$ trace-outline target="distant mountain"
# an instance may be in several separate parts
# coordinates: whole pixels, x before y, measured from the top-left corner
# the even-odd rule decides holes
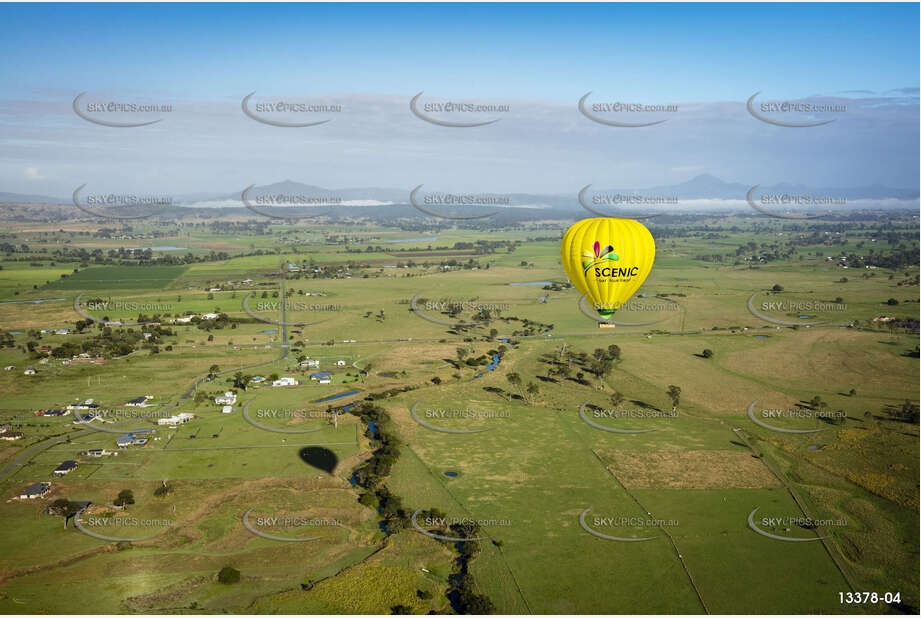
[[[336,199],[346,202],[364,202],[371,201],[385,203],[408,203],[409,190],[405,190],[381,188],[356,188],[330,189],[289,180],[285,180],[274,184],[256,186],[248,193],[251,198],[267,195],[301,196],[306,198],[329,199]],[[179,203],[201,205],[202,202],[235,202],[242,205],[241,194],[245,186],[231,193],[195,194],[177,196]]]
[[[615,189],[601,190],[595,187],[590,190],[595,193],[626,193],[649,197],[676,197],[680,200],[720,199],[727,200],[744,200],[747,193],[753,184],[727,182],[709,174],[702,174],[679,184],[659,186],[642,189]],[[772,185],[759,185],[758,194],[767,193],[841,197],[851,200],[877,200],[892,199],[907,200],[919,198],[919,189],[897,189],[877,184],[861,187],[844,188],[840,187],[812,187],[801,184],[780,183]]]
[[[752,185],[738,182],[727,182],[709,174],[701,174],[681,183],[642,188],[603,189],[601,184],[594,184],[588,191],[588,195],[613,194],[676,198],[680,201],[707,200],[715,203],[706,206],[698,204],[693,207],[723,209],[732,205],[720,205],[718,201],[743,202]],[[249,194],[251,199],[266,195],[278,195],[316,199],[339,200],[346,204],[383,205],[390,204],[408,204],[412,188],[402,189],[371,187],[332,189],[288,180],[254,187]],[[919,200],[919,188],[904,189],[892,188],[877,184],[852,188],[812,187],[801,184],[779,183],[772,185],[760,185],[757,191],[758,195],[766,193],[823,196],[845,198],[849,201],[864,200]],[[573,194],[485,193],[487,195],[506,198],[510,207],[580,210],[576,192],[582,187],[573,187]],[[175,205],[197,208],[242,208],[241,193],[245,186],[231,192],[197,192],[173,196]],[[57,198],[48,196],[0,192],[0,203],[47,204],[70,204],[71,198]],[[419,197],[442,191],[435,184],[423,186]]]

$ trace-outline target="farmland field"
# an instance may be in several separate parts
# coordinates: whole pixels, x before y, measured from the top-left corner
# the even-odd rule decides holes
[[[28,536],[36,552],[17,545],[0,560],[0,610],[62,611],[81,598],[98,612],[153,611],[386,613],[399,604],[417,612],[450,610],[459,546],[434,538],[429,509],[448,521],[476,521],[479,539],[466,567],[474,589],[502,613],[758,613],[769,600],[773,612],[814,613],[840,612],[839,593],[858,588],[900,591],[902,608],[918,607],[917,559],[918,425],[898,413],[917,406],[917,267],[846,269],[777,223],[772,232],[797,248],[790,257],[753,263],[734,255],[759,237],[750,219],[713,220],[721,241],[674,235],[681,224],[650,226],[663,237],[652,275],[606,330],[583,310],[560,265],[557,242],[527,231],[441,229],[435,241],[392,243],[380,251],[349,252],[350,246],[323,241],[344,230],[330,223],[277,255],[243,255],[258,241],[212,232],[182,237],[183,246],[240,245],[238,253],[169,266],[131,264],[24,267],[4,261],[0,286],[9,302],[0,306],[6,344],[0,352],[1,422],[24,438],[0,445],[5,540]],[[394,438],[401,445],[389,473],[373,493],[357,474]],[[370,224],[349,229],[359,246],[421,236]],[[447,248],[482,237],[512,248],[456,258]],[[93,503],[77,519],[44,513],[60,498]],[[213,575],[227,565],[239,570],[246,589],[216,584]],[[24,486],[50,480],[52,492],[37,500],[14,499]],[[600,352],[614,355],[610,370],[599,375],[589,361]],[[115,439],[139,429],[146,443],[118,446]],[[50,474],[62,460],[80,463],[67,477]],[[86,583],[100,577],[106,585],[90,597]],[[848,247],[874,237],[868,232],[847,238]],[[181,413],[192,416],[189,422],[157,423]],[[235,395],[225,414],[216,397]],[[133,504],[117,505],[122,491],[131,491]],[[71,407],[63,417],[39,412]],[[699,258],[723,251],[722,261]]]

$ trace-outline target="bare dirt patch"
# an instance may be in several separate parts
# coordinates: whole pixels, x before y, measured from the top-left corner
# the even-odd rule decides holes
[[[697,489],[738,488],[758,488],[778,486],[779,482],[760,461],[748,453],[717,450],[693,450],[688,451],[639,452],[635,451],[611,451],[603,454],[605,461],[610,462],[608,467],[626,487],[632,489],[655,488]]]

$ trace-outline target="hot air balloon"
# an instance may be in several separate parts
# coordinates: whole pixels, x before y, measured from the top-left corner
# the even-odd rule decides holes
[[[570,227],[564,235],[561,245],[561,260],[571,282],[578,291],[593,303],[593,307],[601,316],[608,318],[626,301],[634,295],[650,273],[655,255],[655,245],[652,235],[645,226],[633,219],[604,217],[581,220]]]

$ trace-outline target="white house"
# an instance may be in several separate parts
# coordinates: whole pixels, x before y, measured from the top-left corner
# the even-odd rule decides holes
[[[30,367],[23,372],[25,376],[26,375],[34,375],[36,374],[36,370],[34,368]]]
[[[175,323],[183,324],[191,322],[192,318],[196,317],[194,314],[171,320]]]
[[[125,405],[129,407],[146,407],[146,402],[154,397],[148,395],[140,396],[127,402]]]
[[[183,424],[193,419],[195,415],[191,413],[184,412],[173,416],[158,419],[158,425],[162,425],[175,426],[179,424]]]
[[[298,380],[290,377],[283,377],[279,379],[272,382],[272,387],[285,386],[295,386],[299,384]]]
[[[226,391],[223,396],[219,396],[215,398],[215,403],[219,405],[231,405],[235,404],[237,399],[236,394],[231,391]]]
[[[310,367],[319,368],[319,360],[315,359],[308,359],[301,362],[300,365],[302,367]]]
[[[202,315],[202,319],[208,320],[211,319],[217,319],[220,315],[216,313],[207,313]]]
[[[222,407],[222,413],[224,414],[228,414],[232,413],[233,407],[229,405],[226,405]]]
[[[346,365],[346,361],[342,360],[337,360],[336,362],[336,366],[339,367],[343,367]]]

